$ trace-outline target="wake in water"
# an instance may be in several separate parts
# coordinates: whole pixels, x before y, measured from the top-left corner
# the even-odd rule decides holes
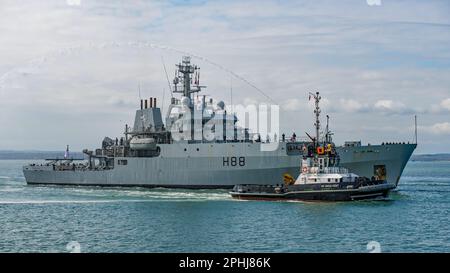
[[[227,190],[193,190],[165,189],[157,188],[153,189],[135,188],[111,188],[95,187],[41,186],[30,186],[24,185],[12,186],[1,185],[0,192],[6,193],[0,196],[0,204],[44,204],[51,203],[55,204],[70,203],[100,203],[123,202],[189,202],[212,201],[222,201],[231,200]]]

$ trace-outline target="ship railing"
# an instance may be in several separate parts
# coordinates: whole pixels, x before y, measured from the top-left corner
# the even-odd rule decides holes
[[[341,167],[327,167],[325,168],[324,168],[323,172],[328,174],[333,173],[344,174],[348,174],[348,169]]]
[[[333,174],[347,174],[349,173],[348,169],[347,169],[343,167],[326,167],[321,169],[318,167],[311,167],[310,170],[313,173]]]

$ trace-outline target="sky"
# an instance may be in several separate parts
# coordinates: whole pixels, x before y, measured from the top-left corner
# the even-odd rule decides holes
[[[330,115],[330,127],[335,135],[334,140],[338,145],[348,140],[360,140],[364,143],[405,142],[414,140],[414,114],[418,117],[418,146],[416,153],[450,153],[450,1],[395,0],[283,1],[248,0],[204,1],[169,1],[15,0],[0,0],[0,150],[64,150],[68,143],[73,150],[98,147],[105,136],[120,137],[126,123],[132,124],[135,110],[139,107],[139,85],[142,98],[156,97],[163,111],[167,110],[170,94],[164,69],[165,63],[169,77],[173,77],[174,66],[186,53],[193,56],[192,61],[201,67],[201,84],[208,86],[202,93],[229,103],[278,103],[281,108],[280,130],[287,134],[313,132],[313,114],[308,92],[321,92],[323,113]]]

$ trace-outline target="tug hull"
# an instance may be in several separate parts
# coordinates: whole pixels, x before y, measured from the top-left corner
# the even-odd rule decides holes
[[[260,200],[283,201],[293,200],[294,201],[350,201],[371,199],[386,198],[391,190],[396,187],[381,181],[377,181],[357,187],[352,187],[349,185],[335,184],[337,185],[303,185],[283,186],[279,187],[275,186],[236,185],[230,193],[233,198],[243,200]]]

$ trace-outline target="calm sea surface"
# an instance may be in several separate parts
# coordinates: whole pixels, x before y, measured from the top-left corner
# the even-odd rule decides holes
[[[20,167],[30,161],[22,160],[0,160],[0,252],[66,252],[73,246],[80,247],[81,252],[368,252],[367,245],[372,241],[379,243],[382,252],[450,252],[450,162],[410,162],[405,169],[399,187],[387,201],[364,201],[344,203],[323,203],[236,201],[231,199],[226,190],[190,190],[123,188],[27,186]]]

